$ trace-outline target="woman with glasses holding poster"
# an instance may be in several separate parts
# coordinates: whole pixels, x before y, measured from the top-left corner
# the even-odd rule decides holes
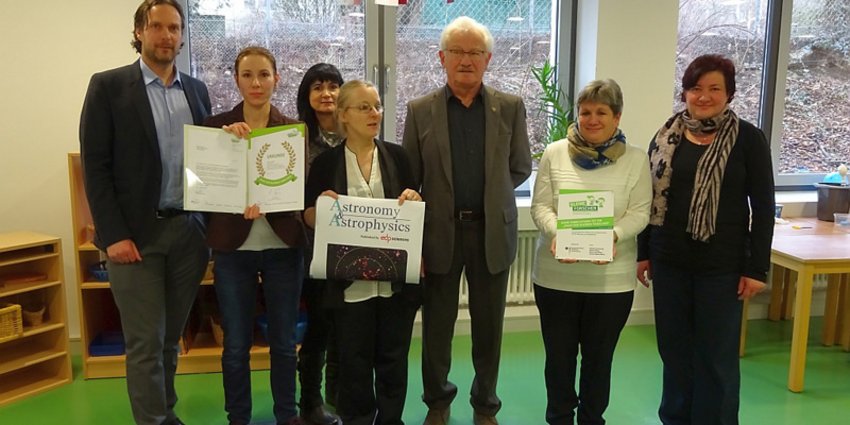
[[[327,281],[324,301],[333,311],[334,328],[340,355],[340,368],[337,412],[345,425],[400,424],[407,392],[408,355],[414,318],[419,305],[419,286],[398,282],[357,280],[353,281]],[[315,227],[317,198],[322,195],[336,198],[338,194],[357,197],[398,199],[400,204],[406,201],[422,201],[421,196],[413,189],[414,183],[406,153],[401,146],[378,140],[383,110],[377,90],[371,83],[355,80],[346,83],[340,88],[335,114],[339,132],[345,138],[342,144],[320,155],[313,161],[305,190],[305,221],[310,227]]]

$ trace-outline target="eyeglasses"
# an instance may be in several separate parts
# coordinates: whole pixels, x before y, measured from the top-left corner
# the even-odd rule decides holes
[[[364,103],[355,106],[351,106],[345,109],[354,109],[363,114],[368,114],[374,111],[379,114],[383,113],[384,107],[380,104],[373,105],[368,103]]]
[[[483,58],[487,52],[482,50],[475,50],[467,51],[460,49],[448,49],[443,51],[449,54],[454,57],[459,58],[463,58],[463,56],[468,56],[472,60],[477,60]]]

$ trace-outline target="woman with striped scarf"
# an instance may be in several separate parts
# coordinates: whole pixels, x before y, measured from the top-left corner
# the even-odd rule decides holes
[[[653,194],[649,225],[639,237],[638,278],[646,287],[653,283],[658,348],[663,362],[663,388],[659,416],[664,425],[705,424],[738,424],[740,375],[738,349],[743,300],[764,289],[768,269],[774,220],[774,188],[769,145],[760,129],[738,117],[728,106],[735,93],[735,66],[730,60],[716,54],[697,57],[687,68],[682,79],[682,97],[687,109],[675,114],[659,129],[649,147]]]

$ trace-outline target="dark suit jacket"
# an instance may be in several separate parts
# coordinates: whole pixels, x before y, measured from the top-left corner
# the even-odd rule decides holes
[[[345,157],[345,144],[343,143],[323,153],[313,160],[305,191],[305,208],[314,207],[318,196],[323,192],[330,189],[341,195],[346,195],[348,187]],[[385,198],[391,199],[396,198],[407,188],[414,188],[414,181],[406,152],[401,146],[376,140],[376,144]],[[325,305],[329,308],[338,308],[344,304],[344,291],[352,282],[344,282],[332,281],[325,288]],[[397,293],[403,290],[406,298],[418,307],[419,285],[406,285],[402,282],[393,282],[393,292]]]
[[[139,248],[145,245],[151,233],[160,197],[162,165],[155,124],[138,60],[132,64],[95,74],[90,81],[82,111],[80,125],[81,156],[86,193],[96,230],[95,244],[103,250],[119,240],[132,239]],[[210,112],[210,102],[206,86],[200,81],[181,72],[180,76],[195,125],[200,124]]]
[[[521,98],[484,86],[485,126],[485,175],[484,179],[485,253],[489,271],[494,274],[507,269],[513,262],[516,254],[517,216],[514,188],[527,179],[531,172],[531,161],[526,122],[526,110]],[[442,87],[408,103],[404,131],[403,144],[408,152],[414,176],[426,205],[423,250],[426,271],[443,274],[449,271],[454,253],[455,208],[451,149],[449,137],[446,90]]]
[[[242,245],[247,238],[254,221],[244,219],[243,214],[212,213],[208,215],[207,236],[207,243],[211,248],[221,251],[233,251]],[[266,213],[266,218],[277,236],[290,247],[301,246],[305,240],[305,231],[300,216],[300,212]],[[207,118],[203,125],[210,127],[219,127],[237,122],[244,122],[243,103],[241,102],[230,111]],[[267,127],[299,123],[297,121],[285,116],[272,105],[269,117]],[[304,158],[308,158],[306,142]]]

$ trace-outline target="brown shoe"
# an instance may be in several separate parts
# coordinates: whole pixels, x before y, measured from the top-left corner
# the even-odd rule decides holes
[[[446,407],[445,409],[429,409],[425,419],[422,425],[447,425],[449,420],[450,412],[450,408]]]
[[[473,420],[473,425],[498,425],[498,422],[495,416],[488,415],[479,413],[474,411]]]
[[[301,411],[301,417],[304,423],[311,425],[335,425],[341,423],[339,416],[329,412],[322,406],[318,406],[311,409]]]

